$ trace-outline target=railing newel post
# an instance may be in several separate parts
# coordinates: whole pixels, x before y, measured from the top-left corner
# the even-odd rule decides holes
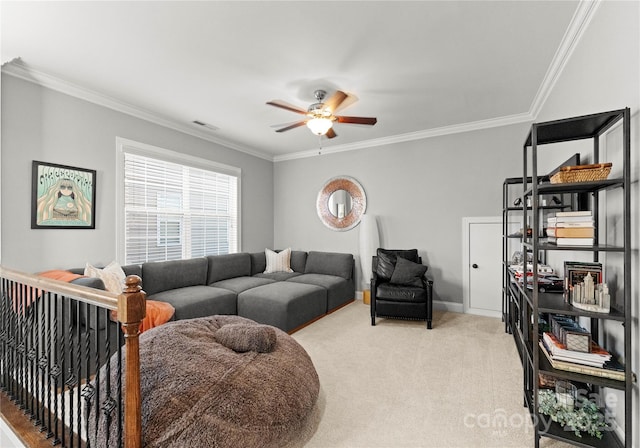
[[[125,364],[124,443],[125,448],[140,448],[142,443],[141,404],[140,362],[139,351],[139,337],[141,323],[146,314],[146,295],[141,287],[141,278],[135,275],[130,275],[125,280],[125,288],[118,298],[118,320],[122,325],[125,341]]]

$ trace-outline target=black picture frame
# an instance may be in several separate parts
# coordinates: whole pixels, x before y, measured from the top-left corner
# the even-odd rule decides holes
[[[95,229],[96,183],[96,170],[75,167],[33,160],[32,166],[32,196],[31,229]]]

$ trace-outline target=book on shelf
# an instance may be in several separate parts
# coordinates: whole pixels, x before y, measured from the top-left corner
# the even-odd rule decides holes
[[[588,238],[566,237],[549,237],[547,242],[554,244],[558,246],[593,246],[594,242],[594,238]]]
[[[595,228],[593,221],[573,222],[567,222],[547,221],[547,227],[552,228]]]
[[[601,347],[595,342],[591,340],[591,348],[590,352],[573,351],[566,348],[566,345],[561,342],[550,332],[544,332],[542,341],[549,352],[555,360],[571,362],[579,364],[597,367],[601,367],[612,358],[611,354],[606,350]]]
[[[556,218],[557,217],[565,217],[584,216],[592,216],[592,212],[588,210],[585,211],[560,211],[555,213]]]
[[[625,381],[625,375],[624,366],[614,359],[613,358],[605,363],[602,367],[595,367],[582,365],[571,362],[557,360],[548,352],[541,340],[539,343],[541,350],[551,365],[554,369],[577,373],[615,380],[621,381]]]
[[[592,226],[577,226],[573,227],[547,227],[547,235],[551,237],[562,238],[594,238],[595,234],[595,228]]]
[[[594,221],[593,216],[573,216],[559,217],[548,217],[547,220],[548,223],[576,223],[580,222],[593,223]]]

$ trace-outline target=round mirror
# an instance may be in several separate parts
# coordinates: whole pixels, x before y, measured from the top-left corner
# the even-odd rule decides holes
[[[328,205],[330,213],[335,217],[342,219],[346,217],[352,210],[352,198],[347,190],[337,190],[330,195]]]
[[[345,176],[339,176],[333,178],[326,182],[318,194],[317,203],[317,213],[324,225],[334,230],[341,231],[345,231],[357,226],[366,209],[366,197],[363,189],[359,183],[353,178]]]

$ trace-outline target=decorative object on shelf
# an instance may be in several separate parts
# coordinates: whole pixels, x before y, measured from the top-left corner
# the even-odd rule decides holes
[[[32,162],[32,204],[31,229],[55,228],[60,229],[95,229],[96,170],[92,170],[37,161]]]
[[[349,230],[358,225],[362,216],[366,210],[366,196],[364,190],[356,179],[346,176],[338,176],[328,180],[319,191],[316,203],[317,213],[324,225],[333,230],[340,231],[344,231]],[[342,213],[338,204],[344,204]],[[335,203],[336,207],[331,207]]]
[[[379,235],[376,216],[365,214],[361,217],[359,240],[359,252],[362,271],[363,282],[363,303],[370,304],[370,283],[372,276],[372,258],[376,253],[377,248],[380,247]]]
[[[551,175],[550,181],[552,184],[565,183],[581,182],[605,180],[609,175],[613,163],[599,163],[597,164],[570,166],[561,167],[559,171],[552,176]]]
[[[569,411],[574,411],[574,406],[577,400],[577,387],[569,381],[565,380],[558,380],[555,385],[556,399],[557,403],[562,406]]]
[[[605,417],[599,409],[596,403],[584,397],[577,395],[572,407],[570,408],[562,401],[566,398],[559,398],[557,393],[548,389],[541,389],[538,394],[538,412],[545,415],[549,416],[553,421],[558,423],[562,426],[571,428],[576,436],[581,437],[583,432],[600,439],[603,437],[603,431],[609,427],[608,423],[605,421]]]
[[[598,262],[588,262],[566,261],[564,263],[565,295],[565,299],[567,302],[571,302],[572,291],[575,285],[582,283],[587,274],[590,274],[595,284],[603,283],[602,264]]]
[[[599,283],[596,285],[593,284],[593,279],[590,273],[588,273],[583,282],[576,285],[572,288],[570,299],[571,303],[574,307],[593,312],[602,313],[610,313],[610,296],[608,287],[606,283]]]
[[[555,337],[566,346],[568,350],[588,353],[591,349],[591,345],[592,341],[590,332],[581,326],[575,321],[567,316],[555,315],[550,315],[551,326],[551,330]]]

